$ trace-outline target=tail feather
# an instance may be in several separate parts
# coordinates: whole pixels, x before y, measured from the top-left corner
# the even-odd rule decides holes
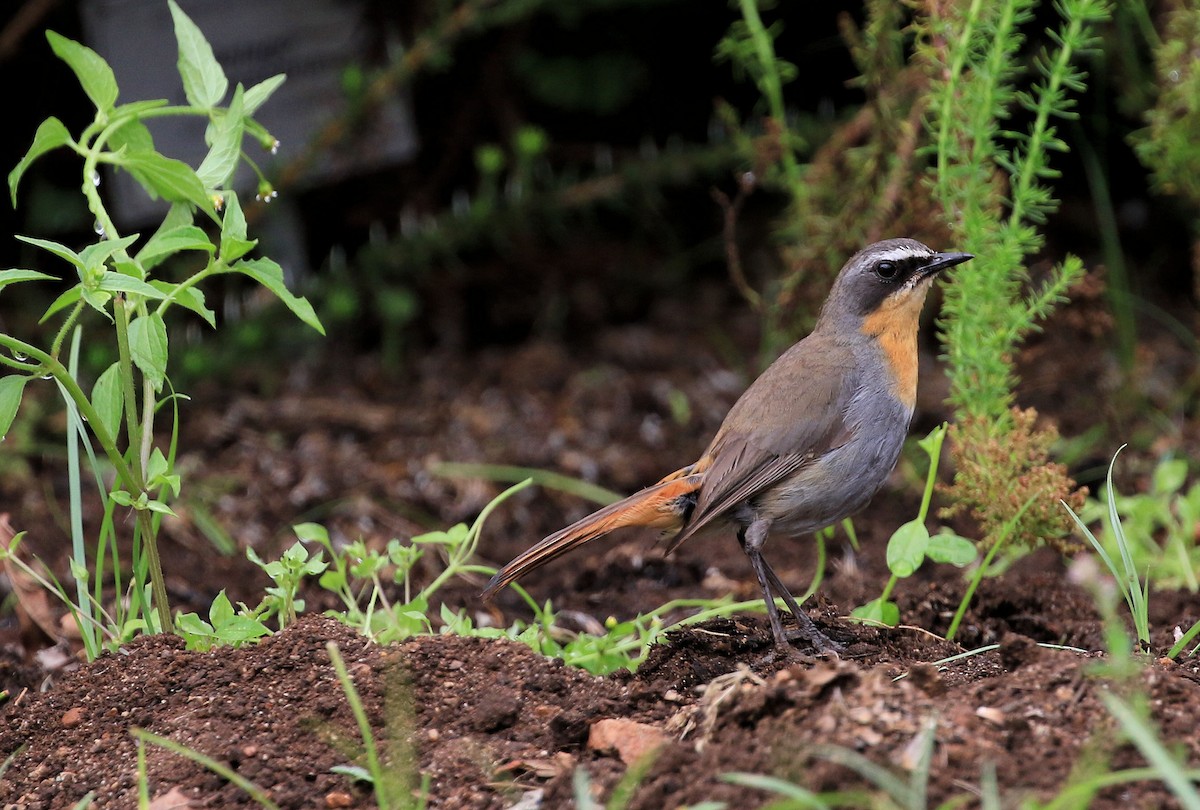
[[[481,594],[484,599],[490,599],[501,589],[526,573],[586,543],[603,536],[618,528],[637,526],[645,526],[677,532],[683,525],[694,503],[703,477],[702,472],[688,475],[671,476],[616,503],[603,508],[548,536],[510,561],[491,580]]]

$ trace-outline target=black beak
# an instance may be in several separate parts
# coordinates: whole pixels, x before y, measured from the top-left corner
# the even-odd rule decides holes
[[[942,252],[934,255],[931,261],[921,269],[922,276],[929,276],[948,268],[961,264],[974,258],[974,254],[954,252]]]

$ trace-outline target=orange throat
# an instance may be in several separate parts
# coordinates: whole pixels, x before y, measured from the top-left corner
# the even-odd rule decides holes
[[[894,295],[883,302],[879,309],[864,318],[861,328],[863,333],[877,340],[887,362],[892,392],[900,402],[910,409],[914,408],[918,373],[917,350],[917,334],[920,314],[925,300],[927,287],[922,285],[906,292]]]

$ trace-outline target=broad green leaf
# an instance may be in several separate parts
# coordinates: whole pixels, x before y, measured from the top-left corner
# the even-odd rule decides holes
[[[949,532],[944,531],[931,536],[926,551],[927,556],[935,562],[951,564],[961,568],[973,562],[978,555],[978,550],[975,544],[968,539]]]
[[[914,520],[904,524],[897,529],[890,539],[887,548],[887,564],[892,573],[901,578],[911,576],[923,562],[929,542],[928,530],[922,522]]]
[[[1183,459],[1171,459],[1160,463],[1155,469],[1153,475],[1152,491],[1157,494],[1173,494],[1182,488],[1186,480],[1188,469],[1187,461]]]
[[[170,507],[161,501],[150,499],[145,502],[145,508],[152,512],[175,517],[177,516]]]
[[[77,284],[64,292],[49,306],[40,319],[38,323],[43,323],[55,314],[66,307],[74,304],[80,299],[82,292],[82,284]]]
[[[330,543],[328,531],[324,526],[316,523],[301,523],[293,526],[292,529],[300,541],[307,542],[317,542],[328,547]]]
[[[87,246],[79,252],[79,259],[83,262],[85,272],[90,274],[102,272],[104,263],[117,252],[122,251],[130,246],[139,238],[140,234],[132,234],[118,239],[105,239]]]
[[[130,493],[124,490],[115,490],[109,493],[109,498],[115,503],[122,506],[130,507],[134,506],[135,501]]]
[[[0,440],[5,436],[14,420],[21,401],[23,390],[31,377],[16,374],[11,374],[0,378]]]
[[[243,87],[239,82],[228,109],[220,114],[210,125],[209,130],[211,137],[210,150],[197,170],[197,174],[203,184],[209,189],[222,188],[228,184],[237,165],[241,149],[242,139],[245,128],[243,114]]]
[[[118,87],[112,69],[102,57],[90,48],[51,31],[47,31],[46,36],[55,54],[72,69],[88,97],[100,112],[107,113],[113,109],[118,95]]]
[[[116,165],[123,165],[126,155],[131,154],[154,151],[154,144],[151,132],[140,120],[132,119],[113,131],[110,135],[108,141],[108,148],[114,152],[124,152],[113,159]]]
[[[160,197],[171,202],[188,202],[208,212],[212,212],[212,203],[203,184],[188,164],[152,151],[140,152],[125,154],[121,162],[154,198]]]
[[[135,279],[142,280],[146,278],[147,273],[143,266],[134,258],[130,257],[127,253],[112,257],[112,265],[116,272]]]
[[[145,477],[148,483],[166,474],[169,470],[166,459],[160,448],[155,447],[152,452],[147,464],[145,473]]]
[[[93,388],[91,402],[99,417],[100,424],[107,430],[109,438],[115,440],[119,432],[123,413],[123,399],[121,391],[121,382],[119,374],[119,364],[114,362],[98,378]]]
[[[235,615],[235,611],[224,589],[222,589],[214,599],[209,611],[209,618],[215,628],[220,627],[228,623]]]
[[[20,180],[27,169],[37,158],[51,150],[70,143],[71,139],[69,132],[59,119],[51,116],[42,122],[35,133],[32,144],[13,170],[8,174],[8,182],[12,204],[15,209],[17,202],[17,191]]]
[[[152,267],[164,258],[177,252],[189,250],[213,252],[215,247],[203,230],[193,225],[188,224],[165,231],[156,232],[139,251],[136,257],[143,265]]]
[[[246,90],[245,95],[243,114],[251,117],[270,97],[286,79],[286,74],[277,74],[257,84]]]
[[[156,390],[160,389],[165,378],[168,352],[168,341],[164,321],[157,312],[136,318],[129,326],[129,335],[130,351],[134,362],[142,372],[151,382]]]
[[[97,288],[109,292],[121,292],[144,296],[148,299],[155,300],[161,299],[165,296],[160,290],[148,283],[120,273],[107,272],[102,275]]]
[[[95,310],[103,314],[111,320],[111,316],[108,315],[107,309],[108,305],[112,298],[112,294],[107,292],[95,289],[90,289],[85,285],[81,285],[80,292],[82,299]]]
[[[10,269],[0,271],[0,290],[10,284],[27,281],[40,280],[57,280],[55,277],[38,271],[23,269]]]
[[[170,207],[162,222],[156,231],[151,237],[151,242],[161,234],[189,225],[193,224],[194,216],[192,207],[185,203],[173,203]],[[148,262],[139,253],[138,260],[147,270],[151,269],[159,263],[162,257]]]
[[[235,193],[229,192],[226,198],[226,203],[222,223],[222,229],[220,239],[220,253],[221,259],[228,263],[235,261],[245,255],[257,244],[257,240],[246,240],[247,233],[246,220],[238,198]]]
[[[879,623],[891,627],[899,625],[899,612],[898,607],[895,603],[878,598],[852,610],[851,615],[857,618]]]
[[[180,289],[178,284],[151,279],[150,284],[163,294],[162,298],[168,298],[173,302],[200,315],[209,325],[215,327],[215,313],[205,305],[205,300],[203,292],[195,286]]]
[[[79,254],[67,247],[59,243],[21,235],[16,235],[17,239],[32,245],[40,247],[69,262],[80,270],[84,269],[85,264]]]
[[[231,266],[231,270],[249,275],[277,296],[301,321],[310,326],[324,336],[325,331],[310,303],[305,298],[293,295],[287,288],[284,282],[282,269],[275,261],[265,258],[240,261]]]
[[[173,0],[169,0],[168,4],[174,21],[175,34],[179,48],[178,68],[188,102],[194,106],[210,109],[220,103],[228,90],[228,81],[223,70],[215,58],[211,47],[201,31]]]

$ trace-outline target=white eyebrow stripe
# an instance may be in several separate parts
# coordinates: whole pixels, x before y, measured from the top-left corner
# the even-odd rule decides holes
[[[906,246],[896,246],[876,255],[876,261],[901,261],[909,258],[926,257],[925,253]]]

